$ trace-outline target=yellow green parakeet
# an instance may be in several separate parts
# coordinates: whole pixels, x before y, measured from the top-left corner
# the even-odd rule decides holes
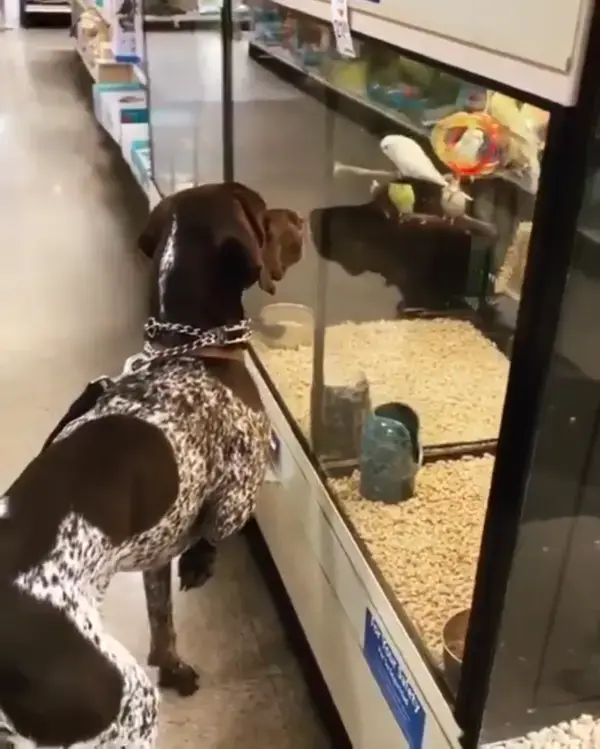
[[[387,195],[390,200],[399,213],[400,214],[413,213],[415,202],[415,196],[413,188],[410,184],[394,182],[388,185]]]

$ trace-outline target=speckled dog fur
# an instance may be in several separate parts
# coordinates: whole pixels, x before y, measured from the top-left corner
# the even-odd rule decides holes
[[[244,390],[245,369],[240,358],[233,379],[219,375],[214,362],[195,354],[145,361],[140,368],[108,381],[104,391],[89,410],[66,424],[0,500],[0,605],[14,613],[13,619],[0,617],[0,722],[17,729],[16,747],[29,745],[23,736],[61,736],[60,745],[108,749],[155,749],[159,695],[142,666],[104,628],[99,610],[110,580],[118,571],[144,571],[151,626],[169,641],[162,643],[157,664],[190,681],[190,692],[196,688],[196,672],[177,658],[172,631],[170,588],[170,561],[181,552],[206,544],[209,549],[243,527],[252,514],[267,465],[270,429],[265,413]],[[241,185],[196,188],[184,194],[180,211],[187,228],[177,241],[174,214],[160,253],[179,240],[196,267],[196,279],[188,268],[180,277],[175,315],[181,317],[181,299],[188,300],[192,325],[202,330],[214,326],[211,308],[205,328],[192,301],[208,272],[194,256],[199,240],[213,242],[202,217],[238,213],[232,228],[216,229],[214,242],[233,254],[225,261],[226,272],[240,284],[223,316],[225,325],[242,317],[241,292],[259,278],[272,293],[273,279],[280,280],[287,267],[300,258],[295,246],[292,260],[286,261],[273,241],[266,251],[270,265],[259,257],[260,236],[248,251],[244,224],[247,194],[258,208],[247,223],[259,226],[266,208],[261,198]],[[177,213],[177,195],[154,212],[153,217]],[[159,294],[162,320],[170,319],[169,296],[162,287]],[[153,482],[164,484],[153,509],[145,500]],[[296,245],[300,221],[292,212],[274,211],[293,221]],[[71,711],[81,724],[69,726],[70,702],[77,702]],[[233,209],[227,208],[227,190],[235,192]],[[83,499],[67,497],[72,487],[83,492]],[[157,271],[164,267],[158,250],[154,259]],[[231,265],[231,257],[242,263],[243,273]],[[41,694],[39,709],[28,693]],[[170,271],[175,277],[179,258],[173,261]]]
[[[179,496],[171,511],[151,530],[118,547],[113,547],[99,531],[75,515],[69,515],[61,525],[55,547],[47,560],[18,579],[17,584],[37,599],[46,601],[66,612],[80,631],[118,667],[126,682],[119,717],[92,745],[98,747],[149,749],[154,746],[157,715],[158,697],[146,673],[132,656],[104,630],[99,613],[99,606],[112,576],[119,571],[143,570],[166,563],[196,540],[190,535],[203,500],[208,511],[200,531],[201,537],[214,544],[241,529],[254,511],[257,494],[265,475],[270,427],[265,415],[251,410],[227,388],[208,374],[202,361],[196,358],[186,361],[160,362],[135,373],[118,378],[92,411],[68,425],[58,439],[64,438],[86,422],[112,414],[133,416],[159,428],[170,442],[179,471]]]

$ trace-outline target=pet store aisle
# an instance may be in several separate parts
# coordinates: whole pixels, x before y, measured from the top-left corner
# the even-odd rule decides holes
[[[0,410],[1,442],[0,477],[5,487],[39,449],[43,440],[86,381],[101,374],[119,371],[124,358],[138,347],[147,299],[146,263],[134,248],[136,235],[145,214],[144,202],[126,169],[105,146],[85,103],[81,68],[64,31],[5,32],[0,45],[0,253]],[[324,749],[328,744],[311,708],[297,665],[287,647],[267,593],[248,555],[243,541],[236,539],[224,546],[215,577],[203,590],[177,596],[175,606],[181,654],[202,673],[202,689],[190,699],[166,697],[163,703],[160,748],[244,749]],[[107,626],[143,661],[148,640],[141,578],[123,575],[115,581],[107,601]]]

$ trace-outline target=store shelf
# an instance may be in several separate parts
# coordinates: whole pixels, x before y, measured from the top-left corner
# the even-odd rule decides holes
[[[151,31],[162,30],[191,30],[218,25],[221,23],[221,11],[219,6],[209,6],[202,9],[182,14],[178,14],[170,16],[162,15],[152,15],[146,14],[144,17],[144,24],[146,29]],[[235,11],[235,20],[243,25],[247,25],[249,18],[249,10],[246,6],[242,6]]]
[[[572,5],[572,10],[578,14],[573,38],[568,38],[573,50],[568,59],[563,61],[559,70],[540,62],[536,54],[535,61],[513,56],[506,41],[515,38],[513,25],[516,10],[508,10],[497,16],[492,23],[485,23],[493,30],[491,35],[495,42],[484,48],[468,41],[474,28],[479,28],[479,17],[484,20],[479,7],[466,0],[460,3],[460,8],[449,5],[450,24],[454,13],[460,19],[463,28],[451,34],[441,33],[411,25],[402,15],[409,12],[405,5],[386,0],[375,3],[370,0],[349,0],[351,31],[365,37],[377,39],[416,55],[425,57],[456,69],[499,82],[514,89],[566,106],[574,104],[577,99],[581,67],[594,4],[592,0]],[[298,12],[329,22],[331,21],[331,4],[323,0],[279,0],[279,4]],[[557,12],[563,9],[567,0],[562,0],[552,8]],[[448,18],[437,2],[435,14]],[[558,29],[558,37],[563,32],[570,37],[571,28]],[[557,18],[552,16],[553,32],[557,33]],[[434,0],[429,0],[422,4],[430,9]],[[421,3],[411,2],[412,9],[418,9]],[[552,54],[552,47],[546,44],[546,53]],[[523,44],[527,45],[528,34],[523,35]]]
[[[68,28],[71,22],[71,5],[65,2],[28,2],[25,0],[20,0],[19,5],[19,22],[21,27],[26,29],[35,26],[54,28]]]
[[[365,97],[332,86],[324,77],[313,71],[303,69],[284,47],[267,46],[257,41],[251,41],[249,45],[249,53],[252,58],[292,84],[320,101],[326,101],[336,111],[349,118],[366,129],[382,137],[390,133],[390,123],[408,136],[418,138],[430,150],[429,132],[426,128],[410,120],[407,116],[373,102]],[[521,178],[510,173],[491,175],[490,179],[500,179],[514,184],[529,195],[535,194],[528,178]]]
[[[74,0],[80,9],[84,11],[89,11],[95,13],[105,24],[110,25],[110,21],[107,16],[104,12],[104,9],[99,7],[93,3],[86,0]]]
[[[76,50],[84,65],[94,82],[101,83],[127,83],[135,80],[134,72],[133,68],[130,64],[117,62],[113,60],[91,60],[84,50],[76,43]]]
[[[69,4],[61,3],[25,3],[25,12],[30,13],[62,15],[70,15],[71,11],[71,8]]]

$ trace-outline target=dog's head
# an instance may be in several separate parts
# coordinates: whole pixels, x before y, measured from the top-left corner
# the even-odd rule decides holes
[[[196,301],[206,304],[240,305],[243,291],[258,282],[261,288],[271,294],[290,267],[300,260],[302,251],[303,221],[294,211],[283,209],[268,209],[261,195],[238,183],[204,185],[187,189],[166,198],[154,208],[139,239],[139,248],[155,263],[156,303],[161,302],[165,309],[190,322],[190,306]]]

